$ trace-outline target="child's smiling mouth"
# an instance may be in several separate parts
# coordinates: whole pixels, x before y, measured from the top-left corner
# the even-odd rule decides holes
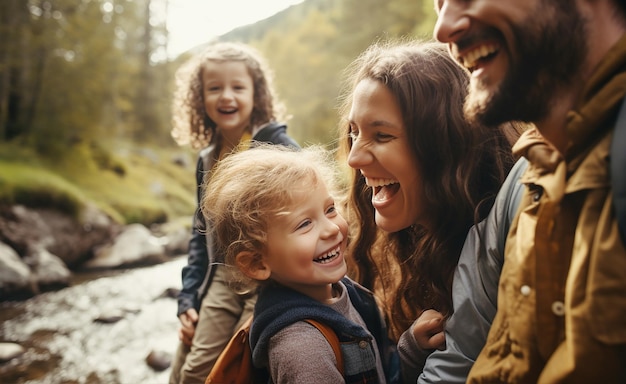
[[[325,264],[330,262],[337,258],[341,253],[339,244],[336,248],[319,257],[315,259],[314,258],[314,262],[322,264]]]
[[[238,109],[233,107],[234,108],[218,108],[218,112],[222,114],[231,114],[236,113]]]

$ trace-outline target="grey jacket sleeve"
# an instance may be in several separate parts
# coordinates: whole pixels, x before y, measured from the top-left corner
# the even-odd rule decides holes
[[[498,283],[504,260],[504,252],[505,242],[511,223],[515,216],[523,193],[523,186],[519,181],[527,166],[527,161],[522,158],[514,165],[502,186],[491,211],[486,219],[470,229],[460,256],[459,262],[455,273],[452,292],[454,312],[445,325],[446,349],[442,351],[436,350],[429,355],[417,382],[421,384],[428,383],[465,383],[470,369],[485,343],[489,329],[496,312]]]

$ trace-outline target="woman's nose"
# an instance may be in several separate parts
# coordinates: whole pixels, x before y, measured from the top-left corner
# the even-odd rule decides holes
[[[358,139],[353,139],[352,146],[350,149],[348,156],[348,165],[354,169],[358,169],[363,167],[371,162],[372,156],[368,149],[362,143],[363,140],[356,138]]]
[[[470,20],[468,16],[464,14],[463,2],[455,1],[444,1],[446,0],[440,2],[440,8],[438,12],[438,17],[434,29],[433,35],[438,41],[446,43],[453,43],[469,28]]]

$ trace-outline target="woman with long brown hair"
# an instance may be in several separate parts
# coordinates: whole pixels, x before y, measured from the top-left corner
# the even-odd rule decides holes
[[[441,314],[443,321],[452,314],[452,281],[462,248],[471,227],[486,218],[492,207],[499,189],[515,162],[510,146],[522,130],[522,126],[511,124],[497,128],[472,124],[465,119],[463,109],[470,73],[458,65],[450,56],[444,44],[432,42],[376,42],[359,56],[348,69],[348,88],[343,97],[341,142],[352,171],[347,211],[348,221],[353,225],[350,247],[350,273],[358,282],[373,290],[387,317],[392,338],[397,340],[424,311],[432,309]],[[431,332],[441,333],[443,322]]]

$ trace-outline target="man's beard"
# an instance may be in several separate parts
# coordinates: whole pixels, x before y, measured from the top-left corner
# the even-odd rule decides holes
[[[587,53],[585,23],[575,6],[568,0],[554,1],[553,10],[540,10],[531,17],[542,15],[544,19],[533,19],[512,27],[516,45],[508,48],[517,48],[516,60],[511,56],[510,67],[504,79],[495,92],[491,93],[478,81],[473,79],[470,83],[470,90],[464,108],[466,116],[469,120],[491,126],[495,126],[508,121],[538,122],[547,116],[556,94],[574,81],[580,70]]]

